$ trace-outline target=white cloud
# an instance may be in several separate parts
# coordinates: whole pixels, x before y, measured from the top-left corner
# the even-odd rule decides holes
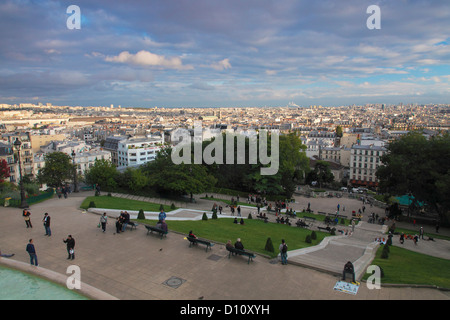
[[[194,67],[187,65],[183,65],[182,60],[178,57],[172,57],[166,58],[165,56],[152,53],[148,51],[142,50],[134,54],[130,53],[126,51],[121,52],[118,56],[106,56],[105,61],[110,62],[129,64],[143,66],[158,67],[181,70],[192,69]]]
[[[224,59],[220,61],[212,64],[210,65],[213,69],[221,71],[225,69],[228,69],[232,67],[229,61],[229,59]]]

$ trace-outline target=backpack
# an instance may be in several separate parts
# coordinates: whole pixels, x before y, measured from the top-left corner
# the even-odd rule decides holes
[[[287,245],[285,244],[283,244],[282,251],[280,252],[285,253],[287,252]]]

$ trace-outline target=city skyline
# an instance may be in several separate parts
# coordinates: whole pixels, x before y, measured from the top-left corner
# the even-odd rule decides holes
[[[282,106],[292,102],[300,106],[316,105],[333,106],[374,103],[448,103],[450,96],[450,10],[446,1],[320,1],[312,3],[301,1],[181,1],[123,2],[101,1],[11,1],[0,3],[0,38],[3,44],[0,49],[0,104],[51,102],[55,105],[88,106],[97,105],[131,107],[235,107]],[[368,29],[367,20],[372,16],[365,11],[372,5],[380,6],[381,29]],[[72,16],[67,10],[71,4],[80,7],[80,29],[70,29],[67,25]]]

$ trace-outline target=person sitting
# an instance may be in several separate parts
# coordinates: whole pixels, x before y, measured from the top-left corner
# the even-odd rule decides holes
[[[238,224],[237,217],[235,217],[233,223]]]
[[[231,240],[228,240],[226,244],[226,248],[230,250],[234,248],[231,242]]]
[[[196,239],[198,238],[194,235],[192,229],[190,232],[189,230],[189,234],[188,237]]]
[[[244,225],[244,221],[242,217],[240,220],[240,224],[243,225]]]
[[[240,238],[239,237],[234,245],[235,249],[244,250],[244,247],[242,243]]]
[[[354,268],[353,264],[349,261],[345,264],[343,272],[343,281],[347,280],[346,279],[346,273],[351,273],[352,275],[352,282],[356,282],[355,279],[355,275]]]
[[[7,258],[11,257],[15,255],[14,253],[12,254],[2,254],[0,249],[0,257],[4,257]]]

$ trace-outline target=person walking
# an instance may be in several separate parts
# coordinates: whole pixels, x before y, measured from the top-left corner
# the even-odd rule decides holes
[[[31,213],[28,209],[24,209],[23,212],[23,216],[26,223],[27,228],[32,228],[31,219],[30,220]]]
[[[287,244],[286,244],[284,239],[282,239],[279,248],[281,260],[282,265],[287,265]]]
[[[103,233],[104,232],[106,231],[107,217],[106,212],[104,212],[104,213],[100,218],[100,222],[102,229]]]
[[[63,239],[63,242],[66,243],[67,250],[68,254],[68,258],[66,259],[72,259],[72,261],[75,257],[74,255],[75,239],[71,236],[73,235],[67,235],[69,236],[65,239]]]
[[[46,233],[44,234],[47,236],[51,236],[51,232],[50,225],[51,218],[47,213],[44,214],[43,223],[45,230]]]
[[[35,247],[33,243],[33,239],[29,239],[29,242],[26,247],[26,251],[27,251],[30,257],[30,264],[33,265],[38,266],[38,261],[36,252]]]

